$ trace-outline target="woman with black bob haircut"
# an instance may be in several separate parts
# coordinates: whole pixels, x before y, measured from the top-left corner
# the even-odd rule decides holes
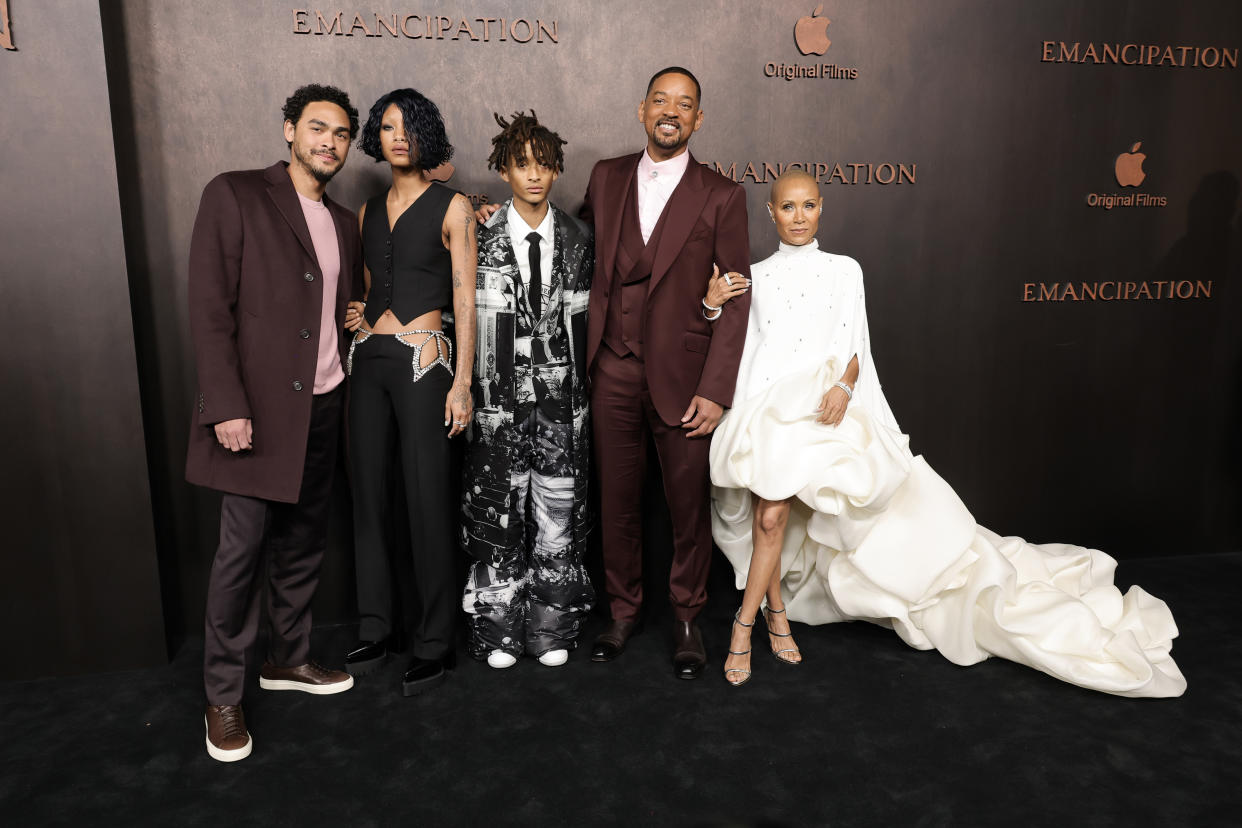
[[[375,102],[370,111],[358,142],[359,148],[378,162],[389,160],[384,156],[381,139],[386,111],[392,106],[399,112],[408,135],[418,149],[416,164],[419,171],[430,171],[452,159],[454,150],[447,137],[443,120],[437,105],[414,89],[406,88],[391,91]]]
[[[345,326],[356,333],[346,366],[351,378],[349,425],[355,520],[355,555],[361,640],[346,657],[346,667],[355,677],[372,672],[403,648],[404,629],[395,617],[387,532],[389,522],[388,463],[399,443],[399,463],[406,494],[418,612],[410,632],[413,657],[403,679],[404,695],[415,695],[440,682],[455,661],[453,623],[458,598],[453,576],[454,515],[460,488],[450,474],[450,439],[462,433],[472,416],[471,380],[475,343],[476,224],[469,200],[459,193],[430,179],[427,172],[446,162],[453,154],[438,107],[414,89],[397,89],[383,96],[372,107],[358,143],[363,152],[391,166],[392,186],[366,202],[359,214],[364,256],[365,301],[351,303]],[[445,325],[455,321],[456,356]]]

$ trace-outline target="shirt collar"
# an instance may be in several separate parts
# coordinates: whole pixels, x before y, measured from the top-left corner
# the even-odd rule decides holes
[[[524,240],[532,230],[540,235],[542,240],[547,241],[551,239],[553,228],[553,212],[550,203],[543,219],[537,227],[531,228],[510,201],[508,208],[507,220],[512,238]]]
[[[638,173],[640,180],[645,181],[664,178],[671,180],[679,180],[688,167],[690,156],[688,150],[666,161],[658,162],[651,158],[648,152],[645,148],[638,164]]]

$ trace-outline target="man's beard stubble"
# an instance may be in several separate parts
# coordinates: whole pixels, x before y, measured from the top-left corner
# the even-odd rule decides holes
[[[310,154],[305,154],[299,149],[295,149],[295,156],[299,163],[318,181],[323,184],[327,184],[341,168],[342,165],[338,164],[336,168],[330,169],[326,169],[317,165]]]
[[[671,149],[680,146],[682,142],[681,125],[680,123],[669,121],[665,121],[656,123],[656,127],[653,131],[653,136],[656,144],[666,149]],[[677,131],[670,135],[665,135],[658,129],[662,122],[675,126]]]

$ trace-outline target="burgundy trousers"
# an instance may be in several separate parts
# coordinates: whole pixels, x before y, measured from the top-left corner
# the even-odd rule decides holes
[[[320,567],[326,546],[329,501],[337,459],[344,398],[343,385],[314,398],[299,502],[291,504],[226,493],[222,499],[219,543],[210,574],[206,604],[204,678],[208,705],[240,705],[245,681],[247,651],[254,645],[259,629],[259,598],[266,584],[266,612],[270,630],[268,660],[277,666],[299,666],[309,660],[310,604],[318,584]]]
[[[642,604],[642,486],[645,479],[648,437],[654,439],[672,524],[674,552],[669,581],[669,598],[677,620],[694,620],[706,602],[706,583],[711,561],[709,454],[710,437],[687,438],[685,429],[664,423],[654,408],[647,385],[644,362],[631,355],[622,358],[605,345],[600,348],[592,371],[591,410],[600,494],[602,543],[606,586],[613,620],[636,620]]]

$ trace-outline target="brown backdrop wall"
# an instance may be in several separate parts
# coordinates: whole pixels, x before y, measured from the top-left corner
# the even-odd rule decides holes
[[[914,445],[957,488],[980,522],[1004,533],[1095,545],[1119,557],[1203,553],[1237,547],[1239,352],[1238,180],[1242,162],[1242,69],[1045,61],[1044,41],[1073,43],[1150,44],[1237,50],[1242,44],[1242,10],[1231,0],[1172,7],[1167,2],[998,4],[984,0],[835,0],[824,5],[831,45],[822,57],[798,52],[793,28],[814,2],[490,2],[309,6],[301,17],[287,4],[218,0],[212,4],[126,0],[107,23],[136,331],[165,587],[176,628],[198,630],[205,579],[216,538],[215,499],[180,482],[193,382],[185,302],[187,245],[200,188],[220,170],[261,167],[285,155],[278,112],[285,96],[302,82],[331,82],[348,90],[362,110],[391,87],[415,86],[440,104],[457,150],[454,186],[474,195],[502,196],[505,186],[484,169],[494,112],[530,107],[571,142],[553,200],[576,210],[593,161],[642,147],[635,111],[650,72],[669,63],[692,67],[704,84],[705,124],[690,146],[698,159],[746,177],[755,259],[776,247],[765,209],[764,163],[825,163],[822,246],[857,257],[867,277],[874,354],[895,412]],[[1052,283],[1211,281],[1211,297],[1164,300],[1027,302]],[[347,521],[340,520],[318,604],[319,620],[349,618],[351,584]],[[354,207],[386,185],[384,169],[355,150],[331,192]],[[1142,186],[1122,188],[1114,177],[1114,158],[1140,140],[1147,158]],[[1092,208],[1087,194],[1139,193],[1168,200],[1165,207]],[[769,78],[779,64],[828,65],[855,78]],[[518,19],[544,22],[556,35],[523,43]],[[343,34],[321,34],[316,11],[329,21],[342,11]],[[415,38],[379,29],[375,14],[404,23]]]
[[[0,575],[0,678],[113,670],[160,663],[165,658],[164,633],[127,278],[99,7],[70,0],[11,4],[14,51],[0,50],[0,298],[10,332],[0,353],[3,401],[0,407],[0,519],[4,528]]]

